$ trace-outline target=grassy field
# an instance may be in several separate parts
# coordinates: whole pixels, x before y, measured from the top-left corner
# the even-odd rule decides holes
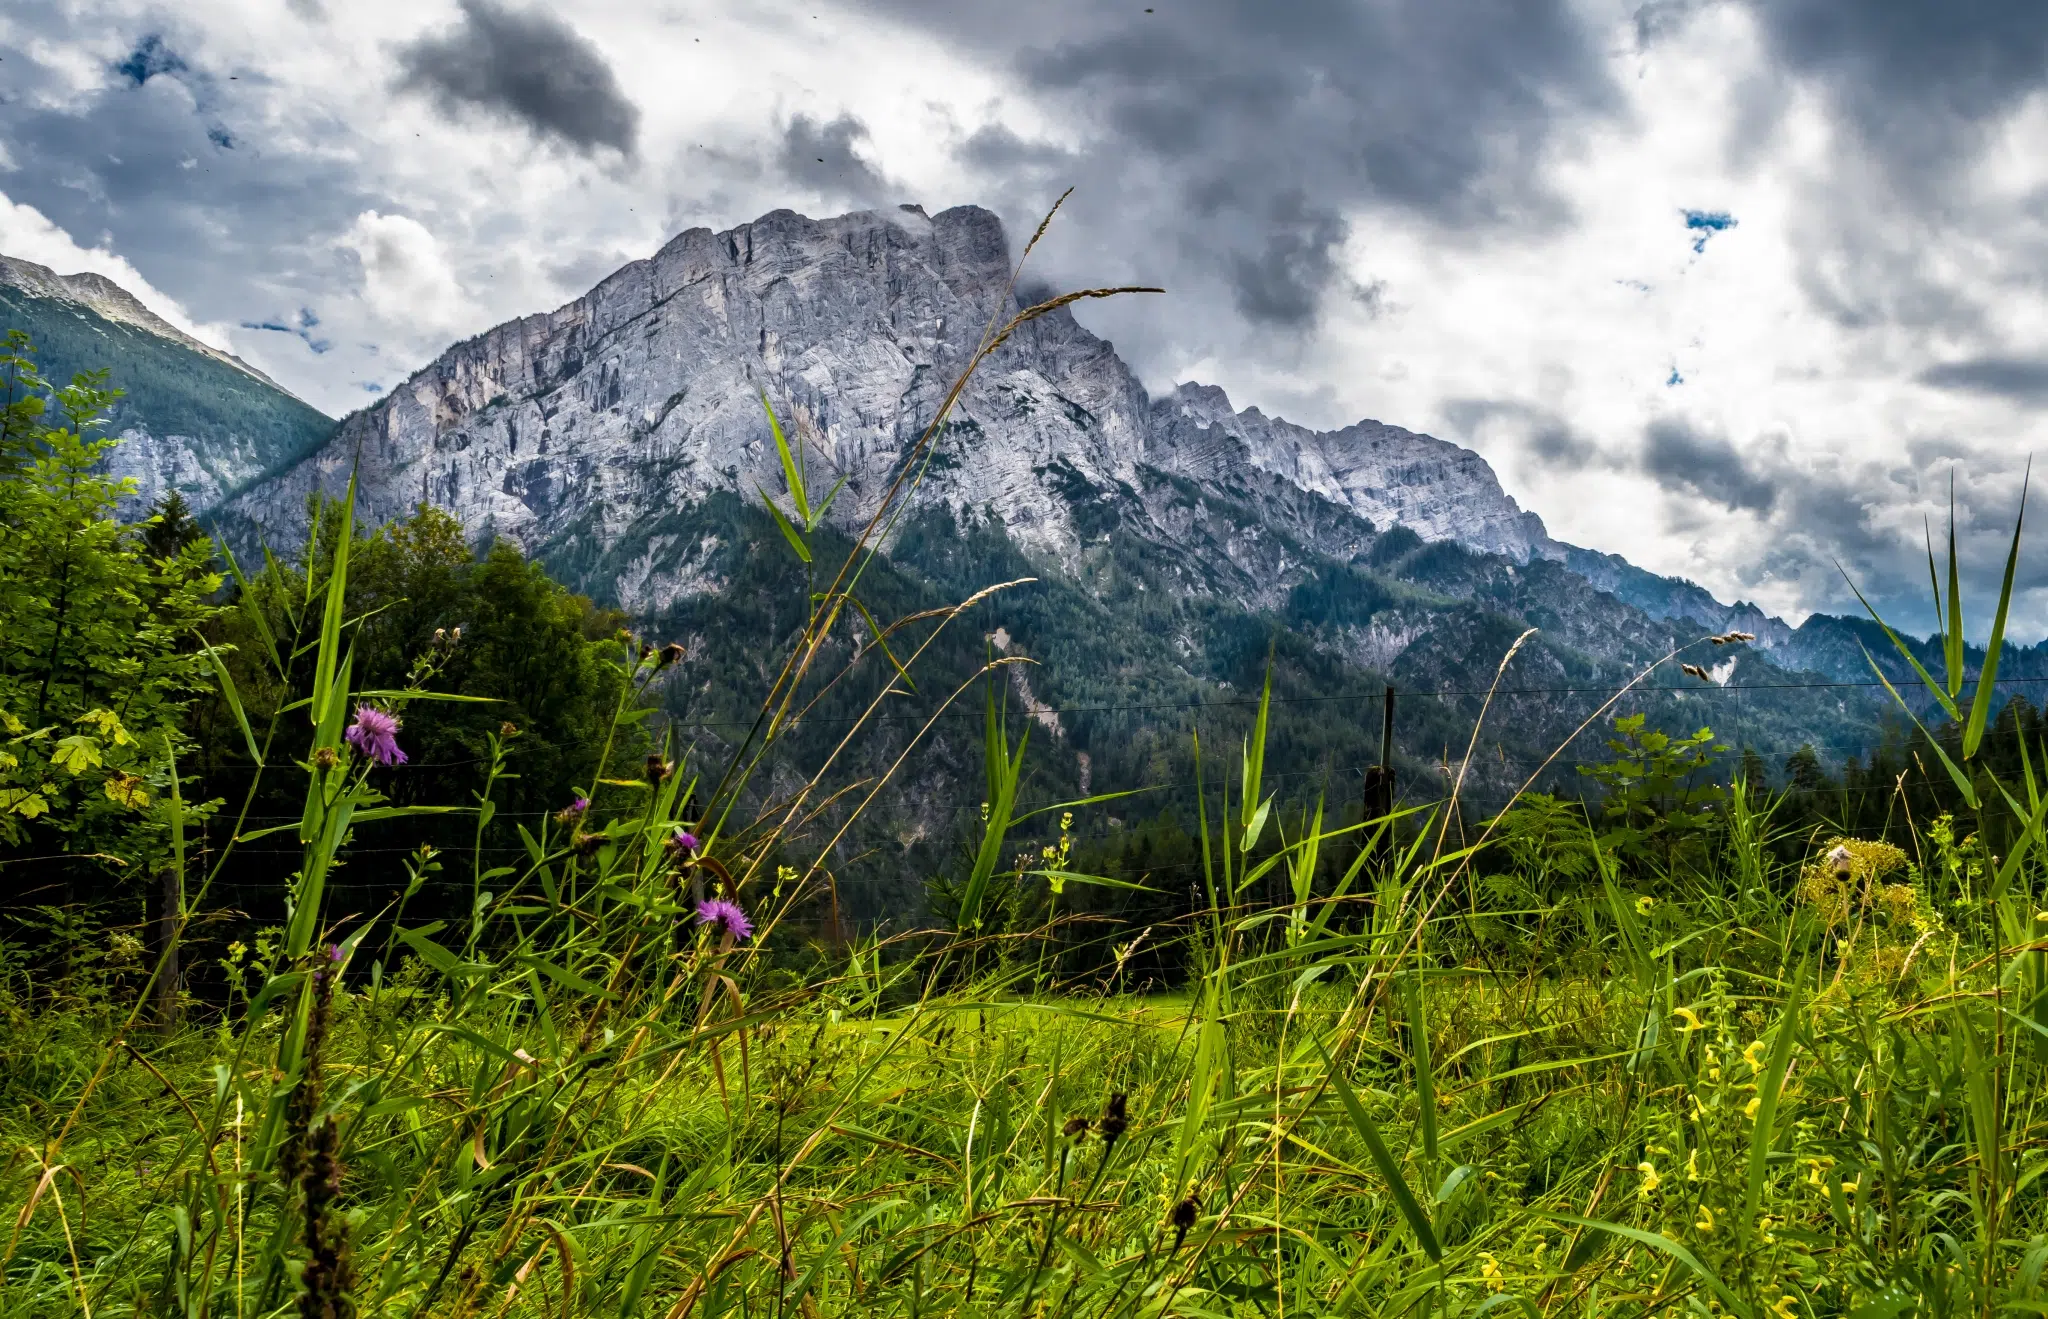
[[[1458,865],[1409,864],[1364,898],[1204,915],[1202,971],[1187,994],[1129,1000],[1073,987],[1023,995],[1030,957],[945,938],[853,949],[828,973],[797,982],[677,904],[672,850],[636,878],[627,854],[554,854],[560,901],[508,902],[472,945],[427,927],[389,981],[361,945],[245,967],[251,1001],[231,1018],[155,1039],[107,1007],[11,1014],[0,1042],[11,1221],[0,1310],[46,1314],[1020,1315],[1522,1313],[1952,1314],[2041,1310],[2048,1223],[2042,1201],[2043,957],[2036,901],[1937,821],[1921,858],[1862,843],[1791,872],[1734,835],[1704,873],[1637,888],[1609,872],[1553,904],[1500,910]]]

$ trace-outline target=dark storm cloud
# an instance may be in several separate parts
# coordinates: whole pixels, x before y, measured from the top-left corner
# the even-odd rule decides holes
[[[1349,232],[1343,218],[1332,210],[1310,206],[1301,192],[1292,192],[1278,202],[1262,248],[1254,254],[1239,252],[1232,255],[1231,282],[1238,310],[1253,322],[1302,327],[1316,320],[1323,292],[1340,277],[1336,254]]]
[[[1694,494],[1721,504],[1732,511],[1748,510],[1761,514],[1769,513],[1778,500],[1779,486],[1769,475],[1756,471],[1727,439],[1703,434],[1682,420],[1662,419],[1646,427],[1642,458],[1642,470],[1669,490]]]
[[[1845,118],[1894,169],[1940,175],[1967,162],[1955,149],[1975,140],[1987,125],[2048,82],[2048,8],[2033,0],[1794,0],[1759,0],[1751,6],[1778,60],[1791,70],[1824,83]]]
[[[2029,404],[2048,402],[2048,360],[2005,357],[1981,357],[1937,365],[1922,371],[1917,378],[1923,384],[1947,390],[2002,397]]]
[[[1340,255],[1357,238],[1370,261],[1370,233],[1353,234],[1358,215],[1384,208],[1422,215],[1453,230],[1549,224],[1563,213],[1535,169],[1542,149],[1560,124],[1611,104],[1604,56],[1564,0],[1486,0],[1453,6],[1434,0],[1197,0],[1110,9],[1067,0],[1027,8],[993,0],[865,0],[869,7],[928,26],[938,35],[1007,63],[1030,89],[1069,113],[1085,136],[1069,150],[1030,146],[1010,128],[984,129],[963,144],[961,161],[984,171],[1013,225],[1028,224],[1060,185],[1080,188],[1065,225],[1083,230],[1071,244],[1092,253],[1089,277],[1142,276],[1170,284],[1188,334],[1229,335],[1232,311],[1254,330],[1310,327],[1329,295],[1353,289]],[[1122,309],[1094,313],[1116,322]]]
[[[870,132],[862,121],[845,113],[822,125],[807,115],[798,114],[785,126],[777,153],[777,168],[790,181],[829,198],[842,197],[861,207],[881,206],[888,200],[889,184],[877,170],[855,152],[855,144],[867,140]]]
[[[640,111],[623,93],[608,61],[596,46],[554,15],[500,6],[493,0],[459,0],[463,15],[450,30],[421,37],[398,51],[401,87],[430,94],[444,113],[452,116],[473,111],[526,127],[539,138],[551,139],[583,151],[611,148],[629,157],[636,148]]]
[[[1544,466],[1571,469],[1615,466],[1593,441],[1552,410],[1515,400],[1464,398],[1446,401],[1441,407],[1454,432],[1470,444],[1489,429],[1504,429],[1520,450]]]

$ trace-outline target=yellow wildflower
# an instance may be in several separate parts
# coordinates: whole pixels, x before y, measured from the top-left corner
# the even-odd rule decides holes
[[[1702,1205],[1694,1226],[1703,1234],[1711,1234],[1715,1229],[1715,1222],[1713,1213],[1710,1207]]]
[[[1498,1292],[1504,1289],[1505,1281],[1501,1267],[1496,1258],[1489,1253],[1482,1252],[1480,1256],[1481,1262],[1481,1275],[1491,1291]]]
[[[1755,1120],[1760,1106],[1760,1096],[1753,1096],[1745,1105],[1743,1110],[1746,1117]]]
[[[1639,1198],[1646,1200],[1655,1192],[1661,1183],[1661,1179],[1654,1165],[1647,1161],[1637,1164],[1637,1171],[1642,1174],[1643,1179],[1638,1189]]]
[[[1762,1072],[1764,1065],[1761,1055],[1765,1042],[1760,1038],[1746,1047],[1743,1053],[1743,1059],[1753,1072]]]
[[[1679,1028],[1682,1034],[1704,1029],[1704,1024],[1690,1007],[1681,1006],[1674,1009],[1673,1015],[1681,1019],[1684,1024]]]
[[[1656,906],[1656,900],[1648,895],[1642,895],[1637,898],[1635,905],[1639,915],[1647,915]]]
[[[1796,1319],[1797,1311],[1793,1295],[1789,1293],[1783,1293],[1770,1307],[1771,1313],[1781,1319]]]
[[[1702,1179],[1698,1167],[1698,1150],[1697,1146],[1689,1152],[1687,1164],[1687,1181],[1696,1183]]]

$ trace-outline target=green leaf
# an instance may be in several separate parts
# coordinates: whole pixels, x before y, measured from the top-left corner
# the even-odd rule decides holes
[[[1739,1319],[1749,1319],[1750,1311],[1741,1303],[1716,1274],[1681,1244],[1659,1234],[1606,1221],[1559,1214],[1547,1214],[1551,1220],[1621,1236],[1665,1253],[1689,1269]]]
[[[1792,980],[1792,986],[1780,1019],[1765,1073],[1759,1088],[1759,1105],[1752,1134],[1746,1184],[1743,1219],[1737,1224],[1737,1232],[1746,1241],[1758,1218],[1777,1108],[1796,1033],[1804,968]]]
[[[353,535],[353,506],[356,493],[356,475],[352,472],[342,510],[342,520],[331,569],[320,637],[312,697],[311,719],[316,728],[322,725],[331,701],[341,652],[340,635],[344,613],[348,567]],[[309,546],[309,560],[317,546],[315,542]],[[330,741],[319,745],[334,745]]]
[[[787,484],[800,519],[810,528],[813,523],[803,476],[796,462],[779,421],[764,390],[760,397],[769,422]],[[810,561],[807,554],[804,561]]]
[[[1430,1220],[1421,1207],[1384,1142],[1379,1131],[1321,1043],[1317,1040],[1316,1047],[1326,1065],[1326,1074],[1380,1174],[1387,1182],[1399,1210],[1416,1236],[1422,1248],[1432,1261],[1441,1264],[1442,1251]]]
[[[765,505],[783,534],[802,561],[807,564],[812,563],[812,555],[799,533],[786,516],[774,503],[771,498],[763,488],[760,492]]]
[[[1995,693],[1995,685],[2015,576],[2024,519],[2027,486],[2023,478],[2022,494],[1991,632],[1987,644],[1962,745],[1962,757],[1966,762],[1973,757],[1981,741]]]

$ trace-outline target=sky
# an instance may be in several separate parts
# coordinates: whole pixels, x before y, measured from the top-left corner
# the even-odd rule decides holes
[[[726,228],[782,206],[816,216],[903,202],[988,205],[1022,234],[1067,187],[1074,190],[1030,272],[1047,285],[1160,284],[1169,295],[1081,311],[1155,390],[1189,379],[1222,385],[1236,403],[1323,428],[1371,417],[1472,446],[1554,534],[1788,616],[1856,610],[1851,579],[1904,624],[1927,631],[1925,528],[1942,537],[1951,499],[1980,633],[2048,405],[2048,13],[2038,0],[1044,0],[754,0],[745,6],[680,0],[179,0],[10,0],[0,11],[0,253],[114,277],[180,326],[248,360],[336,416],[372,402],[455,340],[566,301],[689,226]],[[2015,632],[2048,635],[2048,555],[2024,551]]]

